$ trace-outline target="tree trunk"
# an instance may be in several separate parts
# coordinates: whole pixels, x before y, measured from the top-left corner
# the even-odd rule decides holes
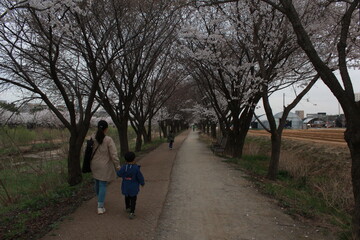
[[[230,135],[229,133],[229,138],[230,142],[227,144],[227,148],[232,157],[239,158],[241,158],[242,157],[243,149],[245,143],[245,139],[248,131],[247,129],[240,129],[242,130],[238,130],[238,134],[235,134],[233,131]]]
[[[146,143],[150,143],[152,140],[152,123],[150,119],[148,122],[147,136],[144,138],[144,142]]]
[[[211,124],[211,137],[214,139],[216,139],[217,135],[216,130],[216,124]]]
[[[236,121],[238,122],[233,122],[233,132],[235,139],[235,140],[232,151],[233,153],[233,157],[240,158],[242,157],[243,149],[245,142],[246,137],[251,123],[252,117],[254,113],[254,108],[250,107],[246,108],[248,109],[244,109],[240,117],[241,118]]]
[[[79,184],[82,180],[82,175],[80,158],[81,154],[82,145],[86,134],[83,134],[79,135],[75,132],[71,132],[70,141],[69,139],[69,144],[68,161],[67,159],[68,167],[68,182],[70,186],[73,186]]]
[[[159,122],[161,131],[163,134],[163,138],[167,138],[167,127],[165,126],[165,122],[163,119],[161,122],[160,120],[160,124]]]
[[[142,134],[139,132],[138,131],[136,139],[135,152],[140,152],[142,147]]]
[[[268,169],[267,178],[271,180],[276,180],[278,172],[279,163],[281,148],[281,134],[279,134],[276,132],[271,135],[271,157]]]
[[[127,121],[123,121],[117,125],[118,132],[119,134],[120,148],[120,152],[121,156],[124,156],[125,153],[129,151],[128,136],[128,123]]]
[[[352,224],[353,239],[360,240],[360,129],[359,122],[356,123],[347,121],[347,128],[345,132],[345,139],[349,148],[352,160],[351,174],[352,178],[353,192],[355,204],[353,215]]]

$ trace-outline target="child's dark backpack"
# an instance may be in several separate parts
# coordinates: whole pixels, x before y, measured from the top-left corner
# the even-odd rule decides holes
[[[90,169],[91,161],[97,149],[96,147],[96,149],[94,153],[93,154],[93,150],[94,142],[92,138],[89,140],[87,140],[87,142],[84,154],[83,164],[82,168],[82,172],[85,173],[91,172],[91,167]]]

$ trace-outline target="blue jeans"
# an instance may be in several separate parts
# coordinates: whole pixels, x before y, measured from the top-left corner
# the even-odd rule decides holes
[[[106,194],[107,181],[103,181],[95,179],[95,189],[98,200],[98,208],[100,208],[104,207],[105,196]]]

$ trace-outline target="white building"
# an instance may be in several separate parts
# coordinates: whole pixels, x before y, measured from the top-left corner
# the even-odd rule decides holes
[[[360,93],[355,93],[355,101],[360,101]]]
[[[303,123],[302,119],[296,114],[291,112],[288,115],[287,119],[287,124],[286,128],[295,129],[303,129]],[[262,115],[259,119],[266,128],[269,128],[269,123],[267,119],[266,115]],[[277,127],[279,125],[279,121],[282,116],[283,112],[280,112],[274,115]],[[263,129],[262,125],[261,124],[257,124],[258,129]]]

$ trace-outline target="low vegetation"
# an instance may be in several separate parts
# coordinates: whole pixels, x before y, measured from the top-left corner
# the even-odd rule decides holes
[[[324,228],[336,235],[342,240],[351,239],[351,211],[353,202],[350,171],[350,156],[348,151],[345,146],[343,147],[336,145],[326,145],[323,143],[317,143],[285,139],[283,141],[282,152],[280,162],[280,168],[277,181],[271,181],[266,179],[267,170],[270,157],[271,146],[269,137],[261,136],[248,136],[246,142],[242,159],[228,158],[225,161],[235,164],[239,168],[248,173],[249,178],[263,193],[272,197],[277,200],[280,206],[284,208],[287,213],[301,220]],[[210,141],[207,136],[203,136],[204,141]]]
[[[65,130],[57,129],[34,129],[30,130],[22,127],[13,128],[1,127],[0,142],[0,239],[5,240],[35,239],[47,232],[52,228],[56,227],[56,223],[73,211],[84,201],[94,196],[93,186],[91,174],[84,174],[84,181],[79,185],[70,187],[66,181],[67,173],[67,167],[66,163],[68,135]],[[165,141],[161,139],[155,137],[153,143],[143,145],[143,151],[136,155],[140,155],[154,148]],[[108,133],[114,140],[117,146],[119,146],[119,141],[116,129],[110,127]],[[135,139],[135,134],[131,130],[129,133],[129,139]],[[130,149],[134,149],[135,141],[129,140]],[[89,135],[96,130],[90,129]],[[121,158],[120,161],[125,162]]]

